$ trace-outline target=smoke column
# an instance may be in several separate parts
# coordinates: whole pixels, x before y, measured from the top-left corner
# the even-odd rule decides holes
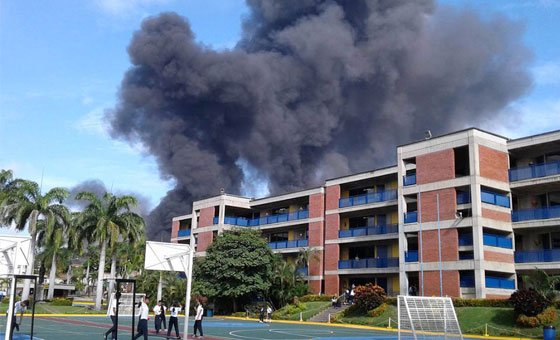
[[[418,139],[426,128],[437,134],[468,126],[475,126],[494,118],[512,101],[528,91],[531,81],[527,70],[531,55],[522,42],[523,27],[503,17],[481,18],[471,11],[440,7],[429,1],[388,1],[248,0],[250,15],[243,23],[243,37],[233,50],[217,51],[198,43],[185,19],[174,13],[166,13],[145,20],[133,37],[128,50],[132,64],[121,84],[118,105],[107,113],[113,137],[143,143],[156,158],[162,177],[176,179],[176,185],[150,215],[148,235],[156,239],[169,234],[172,216],[189,213],[191,201],[216,194],[223,188],[229,193],[240,193],[242,183],[249,184],[249,175],[267,179],[270,192],[274,194],[321,184],[325,178],[367,170],[394,163],[395,145]]]

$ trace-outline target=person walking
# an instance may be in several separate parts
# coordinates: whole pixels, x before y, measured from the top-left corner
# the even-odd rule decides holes
[[[161,314],[160,314],[162,325],[162,330],[164,330],[164,332],[167,328],[166,316],[167,306],[166,306],[164,301],[163,300],[159,300],[161,301]]]
[[[272,315],[273,310],[271,306],[269,305],[267,305],[267,322],[269,322],[270,324]]]
[[[156,305],[153,309],[154,314],[154,318],[156,334],[159,334],[160,328],[161,330],[162,321],[161,317],[162,309],[162,304],[160,299]]]
[[[173,327],[175,328],[176,338],[178,339],[180,338],[180,334],[178,328],[178,315],[181,310],[181,307],[178,307],[178,306],[174,301],[169,308],[170,311],[169,326],[167,329],[167,338],[171,337],[170,336],[171,331]]]
[[[200,299],[197,299],[197,304],[195,320],[194,327],[194,332],[193,337],[198,337],[197,334],[197,330],[199,330],[201,339],[203,336],[202,322],[204,310]]]
[[[265,309],[264,306],[262,306],[260,307],[259,316],[259,322],[262,323],[264,322]]]
[[[19,301],[15,303],[13,313],[12,321],[11,325],[10,334],[13,334],[14,327],[19,333],[19,327],[22,321],[23,315],[29,305],[29,300],[25,300],[23,301]],[[18,312],[20,315],[20,321],[18,324],[17,320],[17,316]]]
[[[116,339],[116,324],[117,320],[116,313],[116,308],[117,306],[116,299],[113,298],[107,311],[107,314],[110,318],[112,322],[112,326],[104,335],[104,339],[107,340],[108,336],[111,332],[111,338],[112,340]]]
[[[149,308],[148,306],[149,300],[146,295],[141,303],[139,311],[139,320],[137,328],[137,332],[138,332],[134,338],[135,339],[137,339],[142,336],[144,337],[144,340],[148,340],[148,328]]]

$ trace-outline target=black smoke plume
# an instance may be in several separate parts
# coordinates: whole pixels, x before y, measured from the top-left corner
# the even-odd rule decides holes
[[[427,128],[436,134],[489,121],[512,101],[529,91],[530,79],[527,69],[531,54],[522,42],[523,27],[503,17],[483,19],[472,11],[438,7],[430,1],[388,0],[323,1],[319,0],[248,0],[250,15],[243,23],[243,38],[232,50],[217,51],[198,42],[185,19],[174,13],[166,13],[145,20],[128,48],[132,66],[123,78],[118,105],[107,114],[115,137],[143,143],[156,158],[163,178],[175,178],[177,184],[150,215],[149,236],[158,239],[169,232],[171,217],[190,212],[190,202],[219,192],[224,187],[228,193],[239,193],[244,179],[242,164],[248,165],[256,175],[267,179],[270,193],[278,193],[320,184],[326,178],[379,167],[394,162],[396,144],[418,139]]]

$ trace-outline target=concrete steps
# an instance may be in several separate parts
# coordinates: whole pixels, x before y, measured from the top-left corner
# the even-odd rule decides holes
[[[329,322],[329,315],[333,315],[337,313],[339,313],[350,307],[350,305],[342,305],[339,307],[332,307],[332,306],[328,308],[314,316],[309,319],[308,321],[317,322]]]

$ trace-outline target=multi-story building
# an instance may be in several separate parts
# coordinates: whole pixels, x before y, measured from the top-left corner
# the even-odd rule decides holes
[[[538,267],[554,273],[560,270],[560,131],[513,140],[477,129],[469,129],[404,145],[397,146],[397,165],[328,180],[320,187],[272,197],[253,199],[225,194],[194,202],[191,214],[174,218],[172,226],[172,242],[194,243],[198,255],[202,257],[217,233],[233,228],[258,228],[269,242],[271,249],[291,261],[304,249],[312,252],[308,265],[299,268],[315,293],[337,294],[353,284],[375,283],[383,287],[391,295],[406,294],[413,285],[420,295],[441,295],[485,298],[507,298],[521,282],[521,276]]]

